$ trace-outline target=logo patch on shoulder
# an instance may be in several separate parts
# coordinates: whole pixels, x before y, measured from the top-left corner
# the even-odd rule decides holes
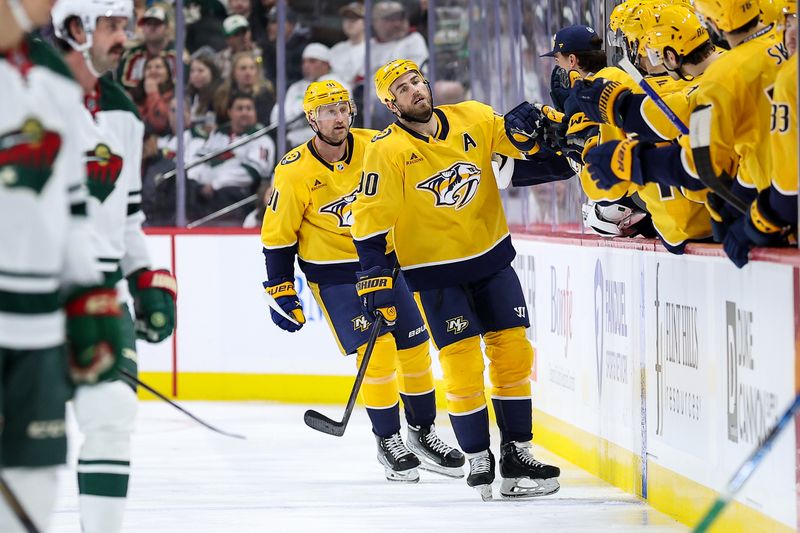
[[[447,169],[428,178],[417,184],[416,188],[420,190],[427,190],[435,195],[435,207],[454,207],[459,210],[466,206],[476,195],[480,181],[481,171],[476,165],[466,162],[457,162]]]
[[[371,141],[371,142],[375,142],[388,136],[392,133],[392,129],[391,128],[387,128],[381,132],[373,137]]]
[[[301,155],[299,151],[293,151],[289,153],[280,161],[281,166],[282,165],[287,165],[296,161],[300,159]]]

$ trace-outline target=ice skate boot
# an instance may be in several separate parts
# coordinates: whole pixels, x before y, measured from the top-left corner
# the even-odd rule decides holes
[[[495,478],[495,458],[489,449],[475,454],[466,454],[469,460],[470,472],[467,478],[467,484],[478,491],[483,501],[488,501],[492,500],[492,483]]]
[[[465,477],[462,467],[465,463],[465,457],[459,450],[446,444],[436,433],[433,425],[426,428],[408,425],[407,447],[420,459],[420,469],[438,473],[448,477],[457,478]]]
[[[557,478],[560,474],[560,468],[542,463],[535,459],[531,453],[531,442],[509,442],[501,446],[500,471],[502,479],[500,494],[505,498],[525,498],[549,495],[558,491],[560,486]]]
[[[385,438],[376,436],[378,447],[377,459],[384,466],[386,478],[390,481],[407,482],[415,483],[419,481],[419,474],[417,468],[420,464],[419,459],[411,452],[408,449],[403,442],[399,432]]]

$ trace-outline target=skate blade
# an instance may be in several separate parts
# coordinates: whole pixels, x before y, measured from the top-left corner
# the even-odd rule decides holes
[[[450,478],[459,479],[464,477],[464,470],[460,467],[445,467],[432,462],[418,454],[420,461],[420,469],[442,475]]]
[[[541,479],[524,478],[504,478],[502,482],[500,490],[501,496],[505,499],[510,499],[531,498],[550,495],[556,493],[561,488],[557,478]]]
[[[391,482],[410,483],[415,483],[419,482],[420,476],[417,468],[413,468],[405,471],[397,471],[390,469],[392,468],[385,467],[385,475],[387,480]]]
[[[478,492],[483,502],[488,502],[493,500],[492,485],[490,484],[485,484],[483,485],[476,485],[471,488],[475,489]]]

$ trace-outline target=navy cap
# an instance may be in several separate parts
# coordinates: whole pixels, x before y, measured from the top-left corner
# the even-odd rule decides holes
[[[564,54],[598,50],[602,49],[603,42],[599,37],[595,30],[588,26],[582,25],[573,25],[561,29],[553,36],[553,50],[539,57],[554,57],[557,52]]]

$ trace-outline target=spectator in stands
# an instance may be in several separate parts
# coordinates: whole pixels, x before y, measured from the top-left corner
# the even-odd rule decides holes
[[[331,49],[331,57],[330,64],[333,72],[347,82],[350,86],[354,85],[358,73],[363,71],[365,50],[364,33],[364,6],[359,2],[351,2],[339,10],[342,20],[342,30],[348,39],[335,44]]]
[[[287,6],[286,11],[285,37],[286,41],[286,68],[287,86],[303,78],[301,68],[302,52],[311,41],[309,29],[299,24],[296,13]],[[264,74],[267,79],[272,82],[273,86],[277,86],[277,69],[276,62],[278,25],[277,24],[277,7],[272,7],[268,13],[267,32],[267,39],[262,46],[264,56]]]
[[[207,214],[215,212],[252,195],[263,180],[269,180],[274,166],[275,147],[271,138],[265,134],[256,139],[233,150],[228,151],[207,163],[200,166],[197,174],[198,180],[202,185],[201,196]],[[202,148],[202,152],[207,153],[225,147],[242,136],[252,133],[263,126],[257,122],[256,102],[251,94],[233,94],[230,99],[228,112],[230,123],[222,126],[212,134]],[[247,204],[218,219],[219,223],[240,226],[246,216],[252,208],[252,204]]]
[[[187,88],[187,95],[189,99],[191,112],[190,117],[193,126],[201,126],[205,129],[206,133],[210,133],[216,125],[216,115],[214,111],[214,96],[222,81],[213,56],[209,54],[197,54],[191,61],[189,71],[189,82]]]
[[[144,66],[144,77],[130,92],[147,130],[156,135],[166,135],[169,131],[169,119],[168,114],[169,106],[174,94],[174,83],[168,60],[164,55],[157,55],[147,59]]]
[[[187,0],[184,5],[185,22],[187,30],[185,44],[187,50],[192,53],[204,47],[209,47],[216,51],[221,50],[225,47],[225,42],[222,25],[223,20],[227,17],[226,8],[217,0]]]
[[[232,15],[237,14],[249,19],[252,9],[251,0],[228,0],[228,13]]]
[[[373,8],[373,20],[374,36],[370,54],[372,73],[367,77],[371,80],[374,73],[381,66],[397,58],[403,58],[411,60],[423,68],[428,59],[428,49],[424,39],[420,34],[414,31],[410,31],[408,15],[404,7],[400,2],[390,0],[376,3]]]
[[[330,49],[321,43],[310,43],[302,52],[302,70],[303,78],[289,86],[286,92],[284,106],[284,113],[287,121],[303,114],[303,98],[308,85],[313,82],[325,79],[333,79],[348,87],[347,83],[331,73],[330,62]],[[309,140],[315,134],[307,122],[301,120],[289,125],[286,132],[288,146],[295,147]],[[271,116],[271,124],[278,121],[278,106],[274,107]]]
[[[136,86],[144,77],[145,63],[152,57],[164,55],[168,58],[170,71],[175,73],[176,59],[174,44],[171,39],[168,15],[165,6],[155,5],[146,10],[138,22],[144,41],[139,45],[127,50],[120,62],[117,72],[117,78],[126,88],[131,89]]]
[[[223,24],[227,44],[226,48],[218,52],[216,58],[216,62],[221,74],[222,78],[228,78],[230,75],[232,57],[239,52],[250,52],[256,60],[258,67],[261,68],[262,61],[262,50],[252,41],[250,27],[246,18],[243,15],[235,14],[226,18]]]
[[[251,95],[256,103],[257,119],[263,123],[267,123],[275,103],[275,94],[272,84],[263,78],[262,72],[252,54],[248,52],[241,52],[233,56],[231,77],[223,82],[217,91],[214,100],[214,106],[217,117],[217,124],[223,124],[229,120],[228,113],[230,106],[229,96],[234,93]]]

